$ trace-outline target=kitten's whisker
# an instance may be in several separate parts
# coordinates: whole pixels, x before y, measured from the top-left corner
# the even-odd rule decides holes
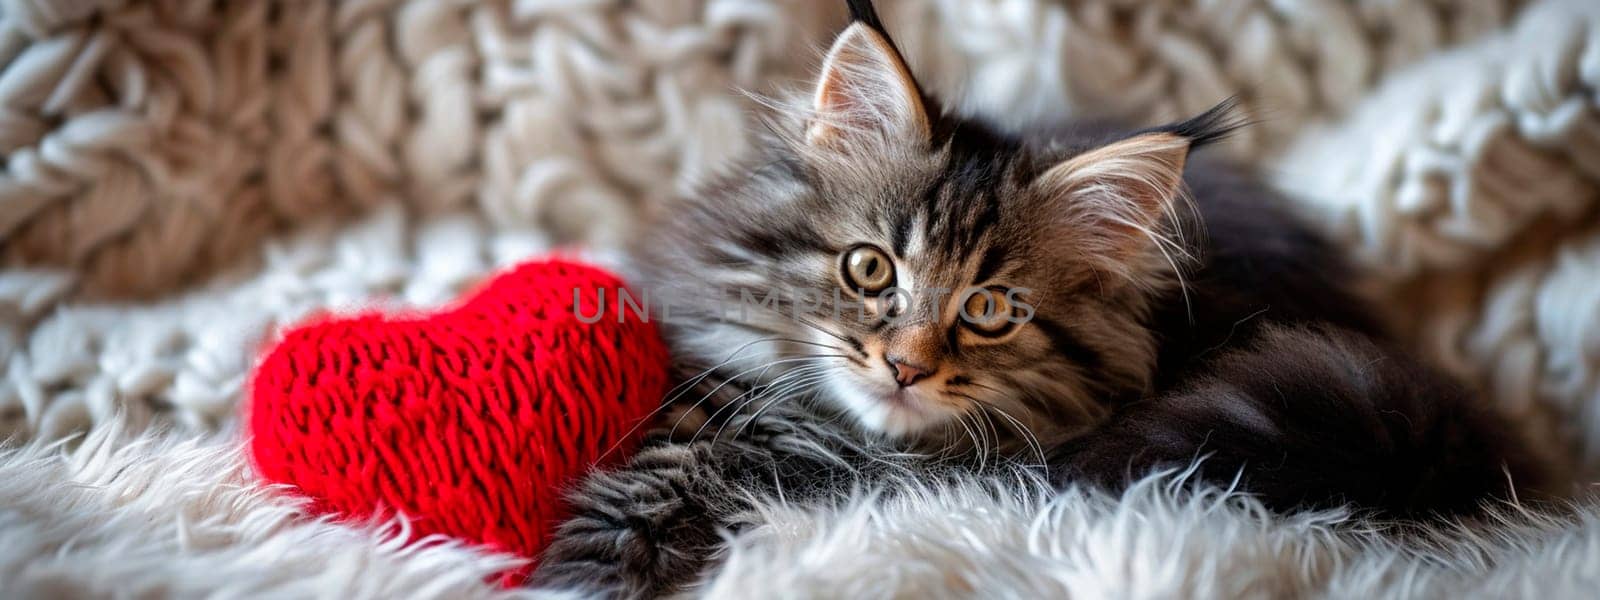
[[[704,370],[669,389],[663,396],[657,407],[638,421],[622,436],[600,455],[601,460],[608,457],[610,453],[619,448],[624,441],[629,439],[642,427],[653,422],[660,413],[670,407],[676,399],[717,370],[737,360],[738,356],[757,344],[775,342],[788,342],[809,343],[830,348],[830,346],[803,341],[784,338],[764,338],[748,342],[734,349],[724,361]],[[842,349],[832,348],[837,351],[843,351]]]
[[[953,426],[954,420],[948,420],[940,423],[939,439],[944,441],[944,446],[940,449],[939,453],[945,453],[956,444],[953,432]]]
[[[741,401],[748,397],[752,400],[760,397],[769,391],[775,386],[780,386],[794,379],[809,375],[825,366],[806,364],[794,368],[781,374],[771,381],[754,385],[740,394],[719,407],[707,417],[707,426],[713,421],[725,410],[731,407],[741,406]],[[700,432],[697,431],[691,442],[697,439]],[[737,414],[740,409],[736,408],[732,414]]]
[[[782,337],[769,338],[795,343],[804,344],[824,348],[838,352],[848,352],[848,349],[811,340],[803,340],[794,338]],[[761,326],[757,324],[746,322],[738,322],[733,324],[735,325],[756,332],[772,334],[780,334],[784,332],[776,329]]]
[[[686,411],[674,424],[670,431],[674,434],[685,418],[702,404],[713,397],[726,386],[755,371],[765,369],[769,369],[773,366],[780,364],[787,364],[829,357],[840,358],[844,355],[809,355],[804,357],[780,359],[742,371],[727,378],[692,404]]]
[[[998,441],[996,454],[1008,461],[1019,462],[1011,453],[1011,448],[1007,445]],[[1001,436],[999,430],[1001,427],[995,420],[994,415],[988,411],[980,408],[980,412],[984,415],[985,420],[989,422],[994,431],[997,438]],[[1026,439],[1030,434],[1018,432]],[[1008,418],[1008,423],[1011,420],[1005,415],[1000,415],[1004,418]],[[1011,427],[1005,427],[1010,431]]]
[[[791,380],[805,378],[829,367],[825,365],[805,365],[779,375],[776,379],[768,383],[755,386],[737,396],[708,415],[706,422],[695,433],[689,440],[690,444],[696,443],[706,427],[710,426],[723,411],[731,407],[736,407],[732,414],[737,414],[748,404],[757,400],[768,391],[777,386],[786,384]],[[751,397],[742,404],[739,401],[747,396]]]
[[[1016,418],[997,406],[990,405],[988,409],[993,410],[1003,418],[1010,422],[1015,429],[1021,434],[1039,459],[1038,467],[1043,468],[1048,467],[1048,460],[1042,447],[1042,444],[1032,430]]]
[[[834,447],[825,446],[820,440],[811,441],[806,444],[825,450],[818,456],[854,474],[859,474],[861,466],[853,464],[838,453],[848,451],[873,464],[877,464],[905,475],[913,474],[911,468],[901,463],[889,459],[905,456],[899,452],[878,453],[876,448],[865,447],[845,436],[835,436],[827,438],[842,446]],[[744,422],[734,434],[735,438],[743,435],[746,429],[761,419],[766,412],[791,400],[800,396],[796,394],[778,398],[759,409]],[[819,424],[825,428],[838,427],[837,418]],[[813,385],[818,381],[826,380],[826,374],[805,385]],[[815,400],[818,391],[814,390],[809,400]]]
[[[678,396],[667,396],[686,387],[691,388],[706,377],[737,360],[739,355],[757,344],[775,342],[792,342],[797,341],[784,338],[769,337],[748,342],[735,349],[725,360],[704,370],[674,387],[665,394],[662,401],[663,405],[671,404]],[[687,388],[681,391],[687,392]]]
[[[822,328],[818,325],[796,316],[793,321],[817,330],[836,339],[846,342],[854,348],[856,344],[853,340]],[[757,332],[768,333],[783,333],[775,329],[748,322],[738,322],[734,325]],[[807,341],[784,338],[797,343],[803,343],[826,348],[839,352],[848,352],[852,350],[813,341]]]
[[[991,437],[990,438],[991,445],[985,453],[985,457],[992,453],[998,455],[1001,443],[1000,434],[993,420],[987,411],[982,410],[981,407],[975,414],[981,416]],[[984,463],[980,463],[981,468]]]
[[[983,424],[977,420],[982,416],[981,410],[976,413],[963,413],[963,418],[969,414],[973,420],[973,428],[974,432],[978,432],[978,446],[973,449],[973,453],[978,459],[978,470],[982,470],[989,465],[989,431],[988,433]]]
[[[977,405],[982,412],[992,411],[1008,421],[1039,458],[1041,467],[1048,463],[1041,443],[1034,432],[1019,420],[996,404],[983,400],[974,396],[957,392],[950,392],[951,394],[971,401]]]
[[[989,456],[998,462],[1001,456],[1003,440],[1001,435],[999,429],[992,418],[987,412],[980,410],[977,414],[981,416],[987,427],[990,437]]]
[[[844,342],[854,348],[858,348],[857,342],[841,334],[830,331],[818,324],[797,315],[794,320],[803,325],[805,325],[819,332]],[[860,353],[859,348],[856,352]]]
[[[783,397],[777,397],[770,403],[760,408],[745,421],[734,434],[734,440],[743,435],[744,430],[754,423],[767,411],[776,406],[782,403],[789,398]],[[826,381],[827,378],[833,376],[834,372],[830,371],[819,375],[815,381],[808,382],[807,385],[813,385],[822,381]],[[839,369],[839,373],[844,371],[838,367],[833,367]]]
[[[770,403],[762,407],[743,422],[730,440],[738,439],[745,429],[758,418],[767,409],[798,393],[806,387],[826,380],[834,375],[833,371],[825,368],[820,371],[811,373],[806,376],[787,383],[783,389],[749,399],[741,406],[740,411],[767,396],[772,396]],[[719,429],[713,437],[712,443],[713,447],[720,439],[723,430]]]
[[[979,453],[981,463],[984,459],[982,457],[985,453],[980,450],[984,444],[979,439],[978,435],[972,428],[968,427],[966,420],[967,414],[958,414],[956,421],[966,432],[973,445],[974,451]]]
[[[819,365],[818,370],[806,374],[805,378],[792,379],[783,388],[775,387],[747,401],[746,407],[767,397],[773,398],[773,403],[777,403],[792,395],[797,395],[807,386],[813,386],[819,382],[825,381],[841,371],[834,365]],[[738,433],[733,437],[738,439]],[[764,411],[766,406],[762,406]]]
[[[998,394],[1004,394],[1005,392],[1001,389],[979,383],[975,381],[968,380],[967,382],[955,384],[956,386],[969,387],[973,387],[989,391]]]

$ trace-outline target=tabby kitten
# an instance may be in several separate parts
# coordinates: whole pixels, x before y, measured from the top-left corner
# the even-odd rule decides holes
[[[1239,127],[1226,104],[1179,124],[1129,132],[1086,127],[1009,136],[970,119],[944,113],[921,91],[867,1],[851,1],[854,21],[832,45],[808,103],[781,111],[765,144],[735,171],[663,210],[632,252],[635,287],[671,316],[660,318],[684,372],[684,383],[668,400],[682,406],[625,469],[594,475],[574,493],[575,513],[545,557],[534,581],[624,596],[656,596],[691,580],[717,551],[721,531],[739,529],[754,503],[828,499],[853,482],[898,477],[934,477],[948,469],[1042,462],[1054,482],[1118,488],[1154,469],[1201,462],[1200,477],[1241,484],[1275,510],[1344,503],[1398,516],[1464,511],[1528,478],[1529,468],[1500,423],[1458,386],[1394,349],[1348,284],[1356,277],[1325,242],[1289,216],[1276,195],[1225,165],[1190,160],[1190,153]]]

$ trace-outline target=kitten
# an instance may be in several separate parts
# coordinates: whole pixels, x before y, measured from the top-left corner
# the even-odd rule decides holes
[[[650,297],[683,370],[684,384],[667,400],[686,404],[624,469],[595,475],[574,492],[574,515],[545,556],[534,581],[626,596],[666,594],[694,577],[716,553],[722,531],[739,529],[753,503],[825,500],[854,482],[1042,461],[1054,482],[1117,488],[1155,469],[1200,463],[1201,478],[1239,483],[1275,510],[1345,504],[1398,516],[1467,511],[1533,475],[1504,426],[1460,387],[1393,348],[1349,283],[1357,277],[1330,246],[1290,216],[1277,196],[1226,165],[1190,159],[1190,153],[1241,126],[1226,104],[1178,124],[1129,132],[1087,127],[1010,137],[975,120],[943,113],[919,88],[867,1],[851,1],[854,22],[833,43],[808,103],[779,111],[772,137],[736,171],[665,208],[632,250],[635,287]]]

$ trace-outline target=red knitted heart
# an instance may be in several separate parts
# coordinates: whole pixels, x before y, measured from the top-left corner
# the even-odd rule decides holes
[[[313,500],[313,510],[362,520],[399,512],[413,524],[413,539],[430,534],[444,534],[535,559],[562,514],[561,491],[599,462],[610,463],[627,455],[636,439],[635,425],[655,407],[665,391],[667,352],[654,326],[632,313],[609,310],[595,323],[584,323],[573,309],[592,317],[608,300],[615,309],[619,280],[602,271],[568,261],[532,262],[498,276],[451,310],[430,316],[400,318],[369,314],[346,319],[317,319],[287,333],[257,368],[247,418],[254,465],[263,480],[294,485]]]

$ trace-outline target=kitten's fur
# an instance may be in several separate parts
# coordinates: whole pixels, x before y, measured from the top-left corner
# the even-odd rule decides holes
[[[857,21],[836,40],[809,105],[781,111],[769,142],[735,172],[666,208],[634,250],[636,288],[677,311],[664,325],[686,375],[679,410],[625,469],[592,476],[573,496],[575,513],[545,556],[535,582],[631,596],[661,594],[693,578],[715,552],[722,530],[737,530],[752,503],[826,498],[856,481],[939,476],[951,469],[1005,469],[1002,457],[1045,463],[1054,481],[1117,487],[1156,468],[1202,462],[1201,476],[1241,484],[1277,509],[1345,503],[1399,516],[1462,511],[1526,481],[1532,471],[1498,421],[1458,386],[1389,346],[1363,302],[1346,288],[1355,276],[1328,245],[1289,216],[1278,197],[1225,165],[1188,161],[1188,152],[1238,127],[1225,105],[1180,124],[1129,133],[1087,127],[1012,138],[971,119],[942,114],[918,88],[867,2],[850,2]],[[902,288],[1028,288],[1033,320],[991,337],[938,310],[898,325],[857,316],[893,310],[869,293],[835,319],[832,297],[795,319],[794,297],[778,296],[771,307],[729,320],[681,313],[683,307],[777,289],[840,289],[841,255],[865,243],[889,255]],[[911,373],[912,386],[896,384],[896,373]]]

